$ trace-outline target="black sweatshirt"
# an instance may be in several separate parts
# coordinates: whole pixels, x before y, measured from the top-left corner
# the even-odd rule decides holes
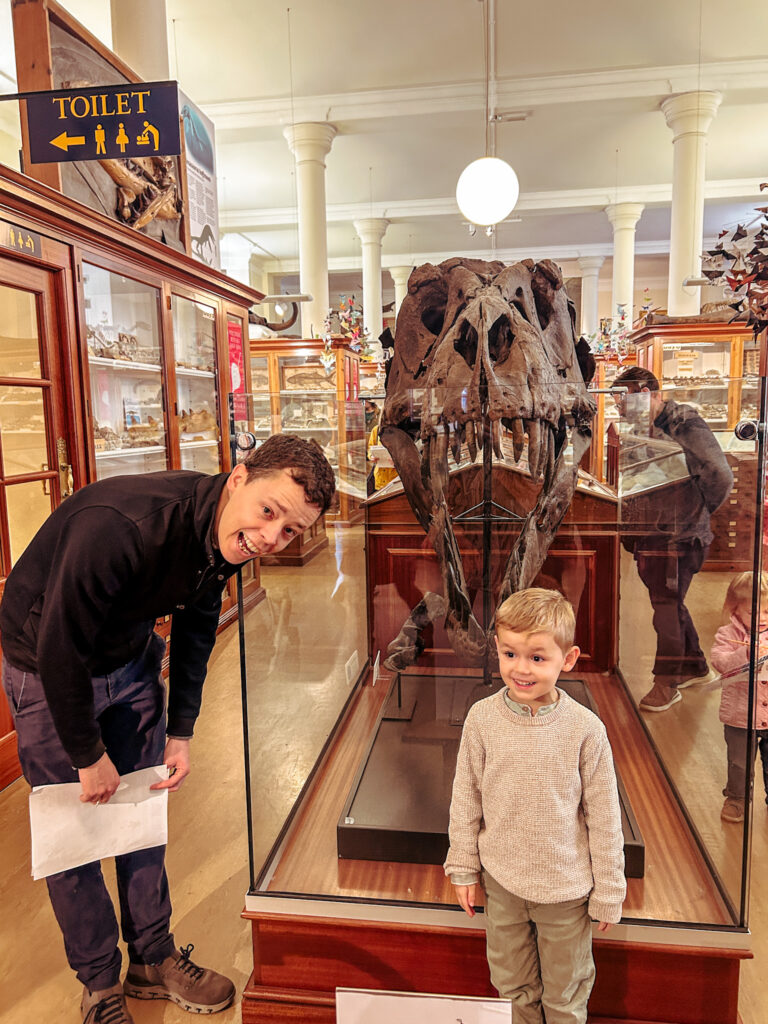
[[[200,706],[207,664],[215,640],[224,583],[238,568],[224,560],[214,545],[214,520],[228,474],[207,475],[183,470],[116,477],[84,487],[54,510],[18,560],[6,582],[0,613],[0,630],[3,653],[14,667],[39,674],[59,737],[77,769],[94,764],[105,751],[94,712],[91,677],[108,675],[143,652],[157,618],[172,613],[168,714],[168,734],[180,737],[191,737]]]

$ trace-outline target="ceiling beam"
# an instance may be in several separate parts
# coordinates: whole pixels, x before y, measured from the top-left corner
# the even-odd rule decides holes
[[[499,260],[508,264],[528,258],[536,260],[551,259],[556,262],[567,260],[575,260],[582,256],[603,256],[611,260],[613,253],[613,244],[609,243],[567,244],[547,246],[529,246],[518,248],[466,250],[463,256],[486,260]],[[411,265],[416,266],[429,262],[435,264],[456,257],[457,251],[439,252],[435,251],[406,254],[389,254],[382,258],[382,265],[384,270],[391,266]],[[636,256],[651,255],[668,255],[670,247],[669,238],[656,241],[643,241],[635,243]],[[350,271],[362,269],[361,256],[329,257],[328,264],[329,271]],[[289,274],[299,272],[299,261],[295,258],[274,261],[267,261],[263,264],[265,272]],[[704,239],[704,248],[714,246],[716,239]]]
[[[528,213],[540,215],[602,210],[610,204],[624,202],[641,202],[647,207],[670,206],[672,198],[672,183],[607,189],[597,188],[522,193],[514,211],[515,215]],[[351,222],[364,217],[379,217],[393,221],[435,217],[460,216],[455,197],[368,203],[328,204],[325,217],[329,223]],[[219,209],[220,229],[232,231],[294,226],[297,218],[296,206],[272,209]],[[748,202],[760,198],[760,178],[710,181],[705,184],[705,201],[725,200]]]
[[[635,98],[664,98],[678,93],[701,90],[718,91],[728,95],[745,90],[764,90],[768,88],[768,59],[749,59],[695,64],[530,77],[496,80],[498,112],[564,103],[612,101]],[[202,109],[215,122],[217,130],[259,128],[311,121],[353,122],[395,117],[432,115],[482,109],[485,101],[484,82],[463,82],[432,86],[422,86],[296,97],[285,96],[202,103]]]

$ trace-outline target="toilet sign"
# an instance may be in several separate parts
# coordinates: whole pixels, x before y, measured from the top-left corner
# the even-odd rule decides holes
[[[101,86],[22,94],[26,100],[29,135],[30,158],[33,163],[43,163],[137,157],[177,155],[181,152],[177,82],[127,83],[115,86]]]

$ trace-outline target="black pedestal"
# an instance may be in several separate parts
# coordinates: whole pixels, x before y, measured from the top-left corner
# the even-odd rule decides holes
[[[401,674],[394,681],[365,757],[358,771],[337,827],[337,851],[341,858],[434,864],[443,864],[448,850],[448,819],[452,785],[463,722],[470,705],[496,691],[502,685],[497,679],[490,689],[479,678]],[[620,778],[618,783],[625,842],[625,872],[628,877],[644,877],[644,844]],[[597,714],[597,706],[583,680],[560,680],[557,686]],[[407,708],[408,718],[395,717],[397,707]]]

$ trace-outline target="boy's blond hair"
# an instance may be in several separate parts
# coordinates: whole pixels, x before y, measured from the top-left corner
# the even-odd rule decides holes
[[[502,627],[527,636],[536,633],[549,633],[565,655],[572,648],[575,634],[575,613],[569,601],[557,591],[543,588],[530,588],[511,595],[502,603],[496,615],[495,626],[497,632]]]
[[[752,571],[745,571],[735,575],[728,586],[723,608],[725,614],[732,615],[740,605],[747,605],[751,606],[754,574]],[[768,604],[768,572],[761,572],[760,577],[760,604]]]

